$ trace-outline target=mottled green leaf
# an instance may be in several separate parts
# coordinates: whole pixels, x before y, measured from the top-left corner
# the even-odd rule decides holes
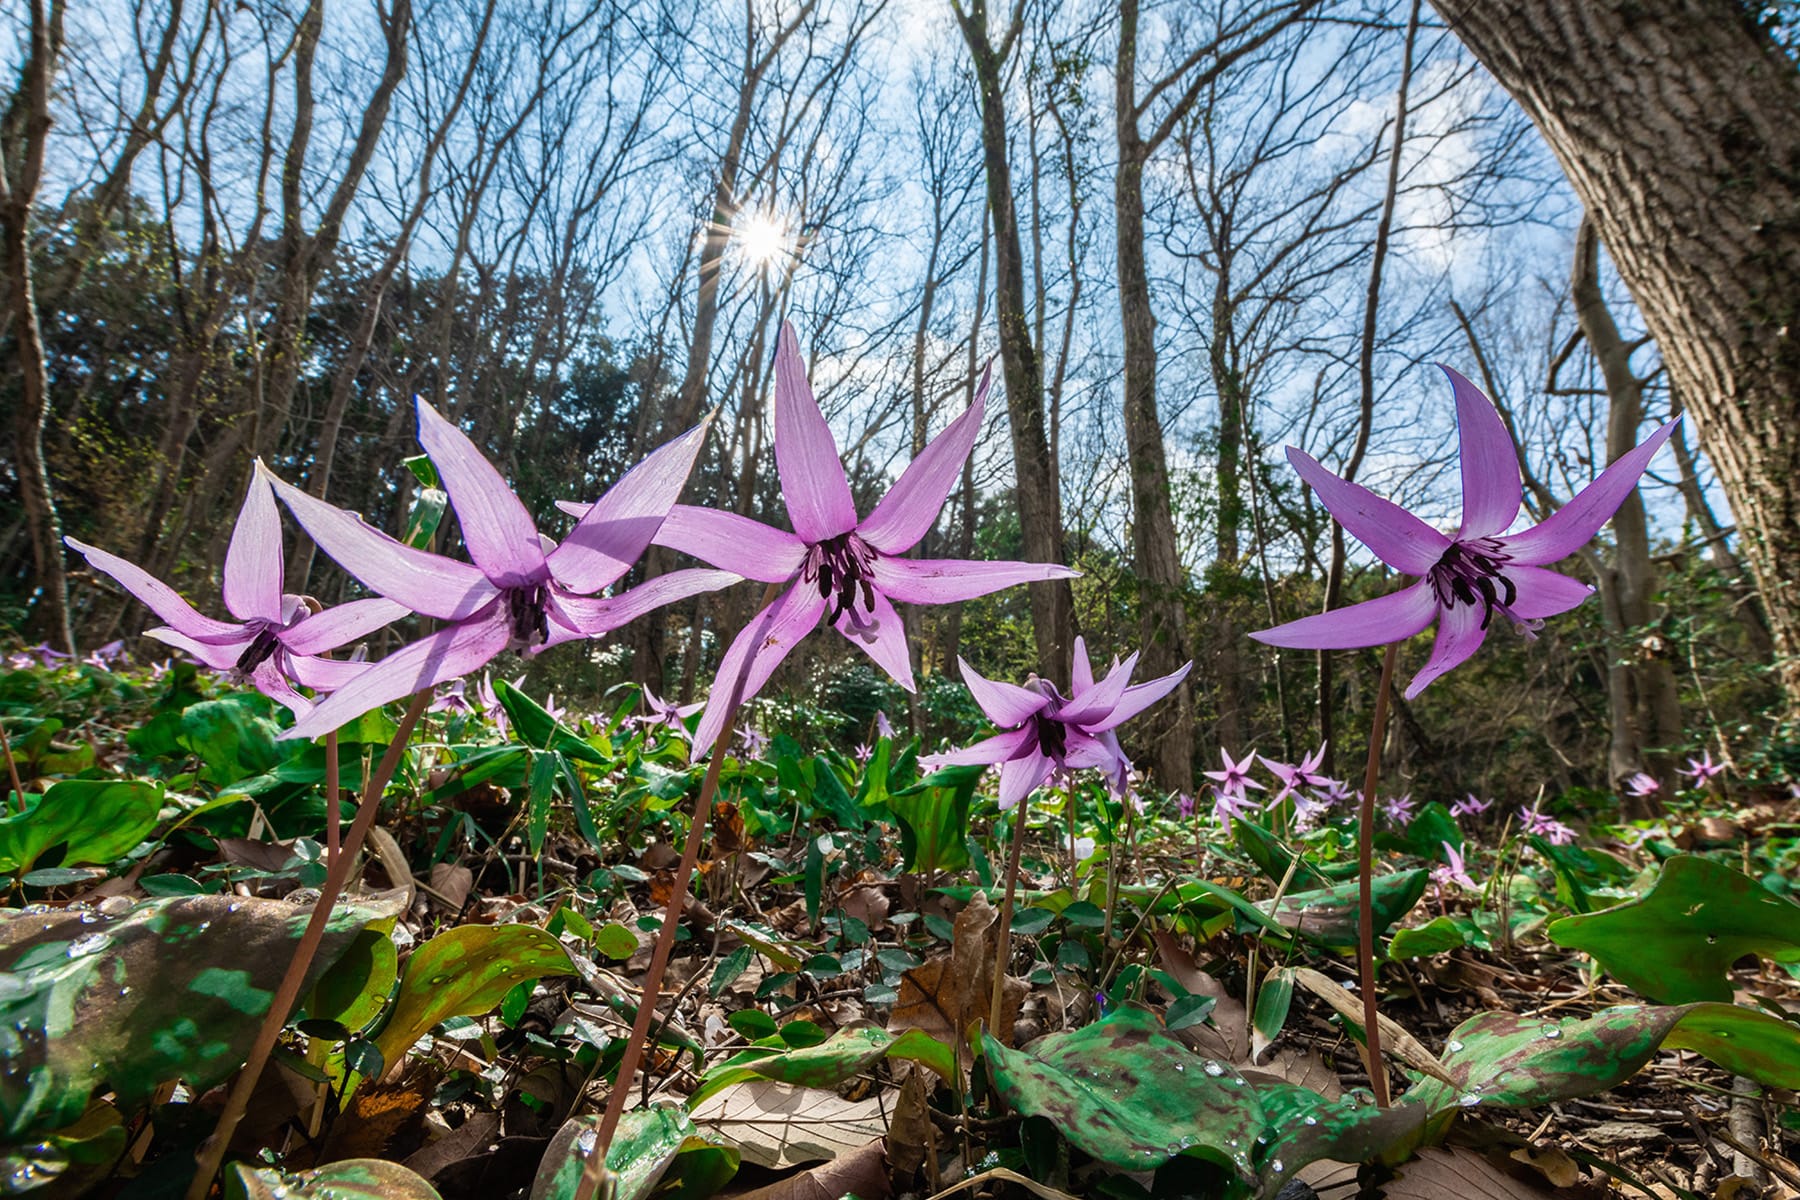
[[[62,865],[87,863],[110,864],[134,848],[154,829],[163,800],[162,785],[132,780],[63,780],[52,785],[40,796],[29,796],[24,811],[0,817],[0,871],[15,873],[27,871],[41,854],[59,844],[66,844]]]
[[[66,1126],[80,1117],[94,1091],[104,1084],[122,1110],[136,1109],[163,1081],[183,1077],[197,1094],[224,1080],[242,1063],[312,910],[286,902],[217,896],[148,899],[120,916],[73,910],[12,913],[0,925],[0,1137],[20,1137]],[[336,906],[306,984],[312,986],[368,924],[397,916],[404,904],[403,892]]]
[[[1024,1115],[1045,1117],[1073,1144],[1102,1162],[1133,1171],[1153,1170],[1179,1155],[1188,1154],[1231,1168],[1246,1180],[1254,1176],[1253,1154],[1267,1122],[1255,1090],[1233,1066],[1199,1056],[1165,1032],[1152,1013],[1129,1005],[1085,1028],[1040,1038],[1029,1051],[1008,1049],[984,1032],[983,1045],[990,1077],[1006,1101]]]
[[[970,862],[966,841],[972,797],[985,768],[977,765],[946,767],[901,790],[890,792],[886,805],[900,827],[903,864],[907,871],[961,870]]]
[[[439,1193],[422,1177],[400,1164],[376,1159],[348,1159],[303,1172],[291,1173],[234,1163],[226,1175],[226,1200],[440,1200]]]
[[[1238,817],[1231,820],[1235,844],[1276,884],[1287,878],[1291,866],[1293,884],[1302,887],[1327,886],[1333,882],[1303,856],[1296,857],[1274,833],[1257,823]]]
[[[1647,998],[1663,1004],[1731,1000],[1732,989],[1727,973],[1731,963],[1745,954],[1760,954],[1780,962],[1800,962],[1800,907],[1738,871],[1698,856],[1678,856],[1667,860],[1654,884],[1642,897],[1598,912],[1565,918],[1548,926],[1548,936],[1558,944],[1591,954],[1605,971]]]
[[[624,1113],[607,1152],[607,1165],[617,1179],[614,1200],[643,1200],[671,1173],[679,1180],[678,1196],[707,1196],[720,1189],[735,1173],[740,1159],[736,1150],[700,1139],[687,1111],[679,1107],[657,1107]],[[550,1142],[530,1192],[530,1200],[573,1200],[587,1156],[593,1152],[599,1118],[591,1115],[567,1120]]]
[[[897,1036],[875,1027],[844,1030],[819,1044],[781,1052],[763,1049],[745,1051],[708,1070],[688,1103],[691,1109],[730,1084],[757,1076],[806,1087],[833,1088],[887,1057],[917,1061],[948,1081],[957,1079],[953,1049],[920,1030],[909,1030]]]
[[[436,1025],[452,1016],[474,1016],[488,1013],[521,981],[550,975],[575,974],[574,966],[558,941],[543,930],[528,925],[512,924],[493,926],[463,926],[444,932],[418,948],[408,960],[388,1021],[374,1043],[391,1071],[416,1041]]]
[[[1347,950],[1355,948],[1358,940],[1358,903],[1359,881],[1351,880],[1329,888],[1297,893],[1284,897],[1272,912],[1275,920],[1312,941],[1330,949]],[[1418,903],[1428,882],[1428,873],[1424,868],[1376,876],[1371,888],[1376,934],[1378,939]]]
[[[306,1003],[309,1018],[336,1022],[354,1033],[364,1030],[385,1007],[398,976],[398,955],[389,930],[370,927],[358,935],[335,964],[323,976]]]
[[[1618,1006],[1586,1018],[1545,1018],[1493,1012],[1481,1014],[1456,1027],[1440,1058],[1455,1084],[1427,1079],[1407,1092],[1406,1099],[1438,1111],[1477,1106],[1527,1107],[1611,1089],[1643,1067],[1659,1048],[1695,1050],[1729,1071],[1776,1087],[1800,1087],[1800,1026],[1751,1009],[1720,1003],[1698,1003],[1679,1006]]]
[[[120,1114],[112,1105],[101,1102],[94,1104],[75,1124],[44,1136],[27,1145],[17,1145],[0,1153],[0,1194],[9,1195],[30,1192],[44,1200],[69,1200],[82,1195],[111,1174],[126,1145],[126,1133]]]
[[[1428,1109],[1424,1104],[1402,1103],[1383,1109],[1374,1106],[1366,1094],[1331,1100],[1307,1088],[1282,1081],[1270,1081],[1259,1086],[1258,1096],[1266,1117],[1266,1143],[1261,1141],[1255,1163],[1266,1194],[1273,1195],[1301,1168],[1320,1159],[1354,1164],[1373,1160],[1398,1161],[1412,1152],[1424,1139]]]
[[[1446,915],[1437,917],[1421,926],[1396,931],[1389,946],[1388,955],[1393,960],[1405,960],[1441,953],[1468,945],[1478,945],[1485,941],[1474,922],[1467,917]]]

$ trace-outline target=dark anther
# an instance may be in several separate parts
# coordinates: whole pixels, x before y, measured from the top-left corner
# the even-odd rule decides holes
[[[1066,752],[1066,726],[1060,721],[1040,712],[1035,718],[1039,751],[1060,765]]]
[[[1496,610],[1512,618],[1510,610],[1517,597],[1516,584],[1501,571],[1507,559],[1489,538],[1470,543],[1454,542],[1427,574],[1439,604],[1447,608],[1456,604],[1479,605],[1483,610],[1481,627],[1486,630]]]
[[[508,608],[513,643],[520,647],[541,644],[548,640],[547,589],[543,584],[508,589]]]
[[[235,665],[236,672],[247,676],[258,666],[273,655],[279,644],[275,631],[266,627],[258,632],[256,636],[241,654]]]

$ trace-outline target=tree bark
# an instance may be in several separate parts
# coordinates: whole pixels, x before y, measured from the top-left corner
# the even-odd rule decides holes
[[[1061,563],[1064,556],[1059,480],[1052,466],[1044,414],[1041,364],[1026,312],[1024,265],[1009,162],[1003,69],[1023,22],[1022,6],[1015,6],[1007,33],[998,47],[989,39],[986,0],[973,0],[966,10],[954,0],[952,6],[974,65],[980,103],[988,201],[993,223],[996,285],[995,308],[1011,432],[1018,506],[1026,560]],[[1066,579],[1029,584],[1039,675],[1067,684],[1074,633],[1072,591]]]
[[[1712,458],[1742,534],[1742,551],[1764,599],[1790,716],[1800,717],[1800,422],[1795,419],[1800,382],[1800,70],[1756,25],[1746,6],[1723,0],[1433,0],[1461,38],[1531,116],[1562,165],[1639,307]]]

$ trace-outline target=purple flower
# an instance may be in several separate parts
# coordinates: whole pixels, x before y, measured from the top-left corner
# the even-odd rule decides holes
[[[152,682],[158,681],[165,677],[171,669],[172,664],[170,659],[165,659],[150,665],[150,678]]]
[[[86,664],[102,671],[110,671],[114,663],[126,657],[123,640],[115,640],[94,649],[81,660]]]
[[[1409,793],[1381,802],[1381,812],[1388,822],[1395,825],[1405,825],[1413,819],[1416,803]]]
[[[895,737],[895,731],[893,725],[884,710],[878,710],[875,715],[875,725],[877,736],[891,739]]]
[[[1441,843],[1446,857],[1446,863],[1433,868],[1431,872],[1431,879],[1441,889],[1452,882],[1469,891],[1478,891],[1479,887],[1467,873],[1466,865],[1463,857],[1452,844],[1446,841]]]
[[[1001,764],[999,806],[1010,810],[1054,773],[1092,768],[1101,771],[1116,792],[1123,792],[1129,767],[1114,729],[1173,690],[1191,669],[1191,662],[1168,676],[1129,686],[1138,655],[1114,664],[1106,676],[1096,682],[1083,638],[1076,638],[1072,667],[1072,695],[1065,698],[1052,683],[1031,675],[1023,686],[987,680],[959,658],[963,677],[978,705],[1002,732],[966,748],[920,759],[927,771],[950,765]]]
[[[681,571],[662,576],[613,597],[595,595],[623,577],[646,548],[682,489],[707,429],[704,423],[649,455],[592,505],[561,544],[549,543],[507,483],[462,431],[419,398],[419,436],[448,493],[473,565],[410,547],[348,513],[276,479],[274,485],[299,522],[340,565],[374,591],[444,625],[371,666],[283,736],[313,738],[372,708],[474,671],[507,649],[536,653],[550,645],[605,633],[663,605],[738,581],[719,571]]]
[[[1478,799],[1473,793],[1468,793],[1464,799],[1452,802],[1450,809],[1451,816],[1459,818],[1477,816],[1489,810],[1493,805],[1493,800]]]
[[[755,759],[763,756],[769,744],[769,738],[759,730],[752,727],[746,727],[738,731],[737,736],[746,757]]]
[[[1640,771],[1629,777],[1625,782],[1627,791],[1631,796],[1640,798],[1652,796],[1660,791],[1661,786],[1659,781],[1654,777],[1644,772]]]
[[[184,651],[214,670],[251,685],[305,720],[316,705],[293,689],[294,682],[323,693],[342,688],[358,680],[368,665],[318,656],[364,637],[407,613],[406,606],[387,599],[363,599],[321,611],[298,595],[284,594],[283,546],[279,511],[260,471],[250,485],[227,549],[222,574],[223,605],[238,621],[227,622],[204,616],[167,585],[126,560],[68,537],[64,540],[98,570],[109,575],[168,624],[145,631],[146,635]]]
[[[1190,819],[1194,814],[1196,807],[1195,797],[1184,792],[1176,795],[1176,808],[1178,818],[1183,820]]]
[[[1261,805],[1249,799],[1243,790],[1230,791],[1220,787],[1214,787],[1213,816],[1221,826],[1228,825],[1231,819],[1245,816],[1260,809]]]
[[[1246,788],[1264,790],[1263,785],[1249,778],[1248,771],[1255,763],[1257,756],[1253,750],[1246,753],[1243,760],[1234,763],[1227,751],[1221,747],[1220,752],[1224,770],[1203,772],[1206,778],[1215,781],[1215,790],[1222,796],[1234,796],[1240,801],[1247,799]]]
[[[1328,746],[1322,745],[1296,765],[1280,763],[1260,755],[1264,765],[1280,782],[1282,787],[1270,802],[1271,805],[1278,804],[1301,788],[1318,788],[1333,782],[1319,772]]]
[[[1512,535],[1507,532],[1519,512],[1522,494],[1515,446],[1495,408],[1471,382],[1446,366],[1457,402],[1464,514],[1453,538],[1363,487],[1335,476],[1298,448],[1288,448],[1289,460],[1343,527],[1390,566],[1420,581],[1396,593],[1250,634],[1271,646],[1312,649],[1365,647],[1405,640],[1438,622],[1440,629],[1429,660],[1404,691],[1408,700],[1477,651],[1496,612],[1531,637],[1545,618],[1580,605],[1593,590],[1585,584],[1544,568],[1583,546],[1614,513],[1676,424],[1672,420],[1603,471],[1597,479],[1539,525]]]
[[[663,726],[681,736],[686,737],[685,719],[704,707],[698,703],[682,705],[658,697],[647,684],[642,687],[642,699],[647,712],[638,720],[645,728]]]
[[[1351,791],[1343,781],[1334,779],[1327,779],[1313,792],[1319,801],[1329,807],[1354,798],[1356,794]]]
[[[781,489],[794,533],[783,532],[737,514],[677,505],[655,536],[655,542],[752,579],[794,585],[745,625],[722,658],[714,688],[694,739],[694,755],[704,754],[719,734],[733,684],[743,672],[742,704],[757,693],[788,653],[823,620],[828,620],[904,688],[915,690],[903,626],[891,602],[935,604],[969,599],[1020,583],[1071,577],[1079,573],[1057,564],[920,559],[903,557],[930,530],[980,430],[985,407],[986,378],[972,405],[923,450],[866,518],[858,517],[835,441],[812,393],[794,330],[783,324],[775,362],[775,452]]]
[[[506,711],[498,696],[490,674],[484,674],[476,689],[476,698],[483,714],[495,727],[498,736],[504,740],[509,736],[509,719]],[[524,682],[524,674],[509,682],[516,691]]]
[[[58,650],[46,642],[42,642],[35,646],[30,648],[30,653],[36,654],[41,665],[46,668],[54,667],[61,662],[68,660],[72,657],[69,653]],[[64,538],[71,545],[80,548],[72,539]]]
[[[853,756],[858,763],[866,765],[873,756],[873,749],[868,743],[858,743],[853,752]]]
[[[473,710],[466,697],[464,680],[458,679],[438,687],[436,696],[429,707],[429,711],[470,714]]]
[[[1330,802],[1310,797],[1296,792],[1293,799],[1295,825],[1297,829],[1304,830],[1314,827],[1332,806]]]
[[[1688,767],[1677,772],[1684,777],[1691,779],[1695,788],[1704,788],[1713,779],[1724,773],[1726,767],[1722,764],[1716,764],[1712,761],[1709,749],[1703,751],[1703,755],[1699,760],[1691,757],[1687,760]]]
[[[1554,845],[1567,845],[1575,840],[1575,832],[1568,825],[1542,814],[1539,810],[1539,804],[1535,804],[1530,808],[1521,807],[1521,830],[1528,835],[1541,836]]]

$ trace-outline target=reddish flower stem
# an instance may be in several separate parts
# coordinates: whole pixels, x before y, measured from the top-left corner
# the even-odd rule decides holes
[[[4,756],[11,786],[16,798],[14,811],[21,814],[25,808],[25,794],[4,726],[4,721],[0,719],[0,751]]]
[[[326,813],[327,853],[326,861],[329,867],[339,857],[341,816],[340,809],[340,789],[341,781],[338,736],[337,730],[333,730],[325,736],[325,758],[327,809]]]
[[[331,863],[308,924],[274,996],[245,1066],[235,1081],[213,1134],[203,1143],[197,1157],[198,1169],[186,1194],[186,1200],[204,1200],[220,1168],[236,1128],[244,1116],[255,1087],[289,1014],[293,1011],[324,934],[330,914],[347,881],[349,870],[379,809],[381,796],[399,765],[412,732],[432,695],[428,689],[415,694],[375,774],[367,780],[356,814],[338,857]]]
[[[1359,814],[1358,864],[1359,868],[1358,918],[1359,934],[1359,984],[1363,998],[1365,1043],[1368,1053],[1371,1087],[1377,1105],[1384,1107],[1389,1103],[1388,1081],[1381,1049],[1374,954],[1374,920],[1372,898],[1373,862],[1373,837],[1376,789],[1391,686],[1396,663],[1398,643],[1389,643],[1385,651],[1377,693]]]
[[[1006,974],[1011,952],[1010,938],[1017,882],[1021,864],[1022,848],[1026,830],[1029,799],[1028,794],[1021,798],[1014,810],[1014,828],[1007,869],[1005,891],[998,921],[998,929],[995,941],[997,951],[988,1025],[990,1034],[998,1039],[1004,1039],[999,1027],[1003,1011]]]

